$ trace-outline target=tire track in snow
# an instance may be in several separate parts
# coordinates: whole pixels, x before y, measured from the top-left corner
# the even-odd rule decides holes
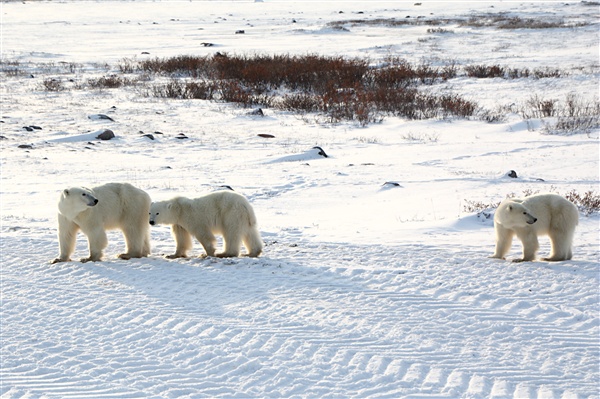
[[[128,262],[111,261],[95,264],[32,265],[17,259],[4,266],[3,312],[3,399],[33,396],[66,397],[263,396],[342,396],[346,397],[431,395],[438,397],[472,396],[477,397],[595,395],[598,374],[593,372],[599,347],[595,339],[599,321],[586,311],[595,308],[584,288],[577,305],[561,302],[558,285],[546,293],[524,294],[511,278],[532,279],[539,273],[551,274],[558,269],[534,267],[519,269],[511,264],[498,271],[498,263],[488,260],[471,262],[447,252],[432,261],[430,247],[395,248],[402,258],[390,261],[389,248],[384,251],[374,246],[355,249],[359,256],[347,253],[340,262],[335,245],[319,243],[321,256],[318,262],[305,260],[291,247],[272,245],[264,258],[221,261],[212,259],[175,262],[155,258]],[[574,280],[582,288],[588,274],[572,275],[560,270],[555,277]],[[32,311],[40,317],[27,326],[19,316]],[[479,291],[468,283],[486,275]],[[310,250],[311,242],[301,242],[305,250]],[[521,342],[530,341],[524,354]],[[366,253],[370,263],[362,261]]]

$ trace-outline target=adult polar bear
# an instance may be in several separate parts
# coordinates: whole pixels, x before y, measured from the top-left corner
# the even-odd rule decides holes
[[[223,235],[224,249],[222,253],[216,254],[217,257],[236,257],[240,255],[241,246],[242,242],[246,248],[248,257],[257,257],[262,253],[263,245],[257,226],[257,220],[252,206],[244,196],[231,191],[218,191],[198,198],[192,199],[177,197],[170,200],[152,203],[149,221],[150,225],[163,224],[172,225],[172,232],[176,241],[176,253],[166,257],[171,258],[187,257],[187,253],[192,247],[192,235],[201,243],[205,250],[207,256],[215,256],[216,234]]]
[[[139,258],[150,255],[150,235],[147,220],[151,202],[150,196],[145,192],[127,183],[109,183],[91,189],[76,187],[65,189],[61,194],[58,206],[58,233],[60,254],[52,263],[69,261],[75,247],[77,231],[81,230],[87,237],[89,245],[89,257],[80,259],[82,262],[93,261],[100,261],[103,256],[103,251],[108,244],[106,230],[115,229],[121,229],[126,239],[127,252],[119,255],[121,259]]]
[[[549,235],[551,242],[551,253],[549,257],[542,259],[548,261],[557,261],[570,260],[572,256],[572,242],[575,229],[578,223],[579,215],[577,207],[565,198],[555,194],[540,194],[518,199],[506,199],[499,205],[495,213],[494,222],[496,237],[496,246],[495,253],[490,257],[504,259],[511,246],[514,234],[521,240],[523,247],[523,258],[513,260],[516,262],[525,261],[533,261],[539,248],[538,235]]]

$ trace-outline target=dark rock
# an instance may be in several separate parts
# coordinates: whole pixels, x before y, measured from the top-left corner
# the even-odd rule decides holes
[[[507,174],[508,177],[512,178],[516,178],[518,177],[516,171],[512,170],[510,170]]]
[[[149,138],[151,140],[155,140],[154,136],[151,134],[144,134],[141,136]]]
[[[257,116],[264,116],[264,113],[262,109],[260,108],[256,108],[258,109],[253,110],[248,113],[248,115]]]
[[[105,129],[95,137],[101,140],[110,140],[115,137],[115,136],[113,131],[109,129]]]
[[[188,138],[185,134],[181,133],[180,133],[174,138],[179,139],[188,139]]]
[[[243,30],[239,30],[235,31],[235,34],[245,34],[245,31]]]
[[[322,148],[318,146],[316,146],[312,148],[315,149],[319,150],[318,153],[318,155],[320,155],[326,158],[328,158],[328,156]]]
[[[33,149],[33,145],[27,144],[21,144],[23,145],[19,145],[18,148],[23,149]]]
[[[259,137],[266,138],[275,138],[275,136],[270,134],[264,134],[260,133],[262,134],[258,134]]]
[[[29,132],[32,132],[34,129],[29,126],[23,126],[23,129]]]
[[[104,114],[96,114],[94,115],[89,115],[88,118],[92,120],[107,120],[115,122],[114,121],[114,119]]]

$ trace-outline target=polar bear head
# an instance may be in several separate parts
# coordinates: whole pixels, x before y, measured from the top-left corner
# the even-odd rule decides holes
[[[495,214],[495,221],[507,228],[516,228],[534,224],[537,220],[522,203],[514,200],[504,200],[499,206]]]
[[[167,224],[173,224],[174,217],[173,212],[173,208],[174,206],[173,201],[162,201],[158,202],[153,202],[150,207],[149,220],[150,225]]]
[[[61,214],[69,219],[73,219],[80,213],[97,204],[98,200],[90,189],[82,187],[74,187],[63,190],[60,197],[58,207],[60,215]]]

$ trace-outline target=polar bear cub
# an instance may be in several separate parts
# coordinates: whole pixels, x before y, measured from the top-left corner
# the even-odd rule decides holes
[[[496,237],[496,246],[495,253],[490,257],[504,259],[511,246],[514,234],[521,240],[523,247],[523,253],[522,258],[513,260],[516,262],[527,261],[533,261],[539,248],[538,236],[548,235],[551,241],[551,253],[549,257],[542,259],[548,261],[557,261],[570,260],[572,256],[572,243],[574,234],[579,218],[579,212],[575,205],[561,196],[554,194],[538,194],[519,199],[506,199],[499,205],[495,213],[494,222]]]
[[[87,237],[89,245],[89,257],[80,259],[82,262],[102,260],[103,251],[108,244],[106,230],[119,229],[123,232],[127,247],[127,252],[119,255],[120,259],[126,259],[144,257],[150,255],[150,237],[147,216],[150,208],[151,200],[147,193],[127,183],[109,183],[91,189],[76,187],[66,189],[61,193],[58,205],[58,221],[59,255],[52,263],[69,261],[74,251],[77,233],[80,229]]]
[[[215,249],[216,241],[215,235],[222,235],[224,243],[224,249],[222,253],[216,254],[219,257],[236,257],[240,255],[241,246],[243,242],[249,257],[257,257],[262,253],[263,245],[257,226],[257,220],[252,206],[244,196],[231,191],[219,191],[194,199],[178,197],[166,201],[151,203],[149,225],[165,224],[172,225],[172,232],[176,242],[176,252],[166,258],[174,258],[187,257],[187,253],[192,247],[192,235],[199,241],[204,248],[207,256],[215,256]]]

